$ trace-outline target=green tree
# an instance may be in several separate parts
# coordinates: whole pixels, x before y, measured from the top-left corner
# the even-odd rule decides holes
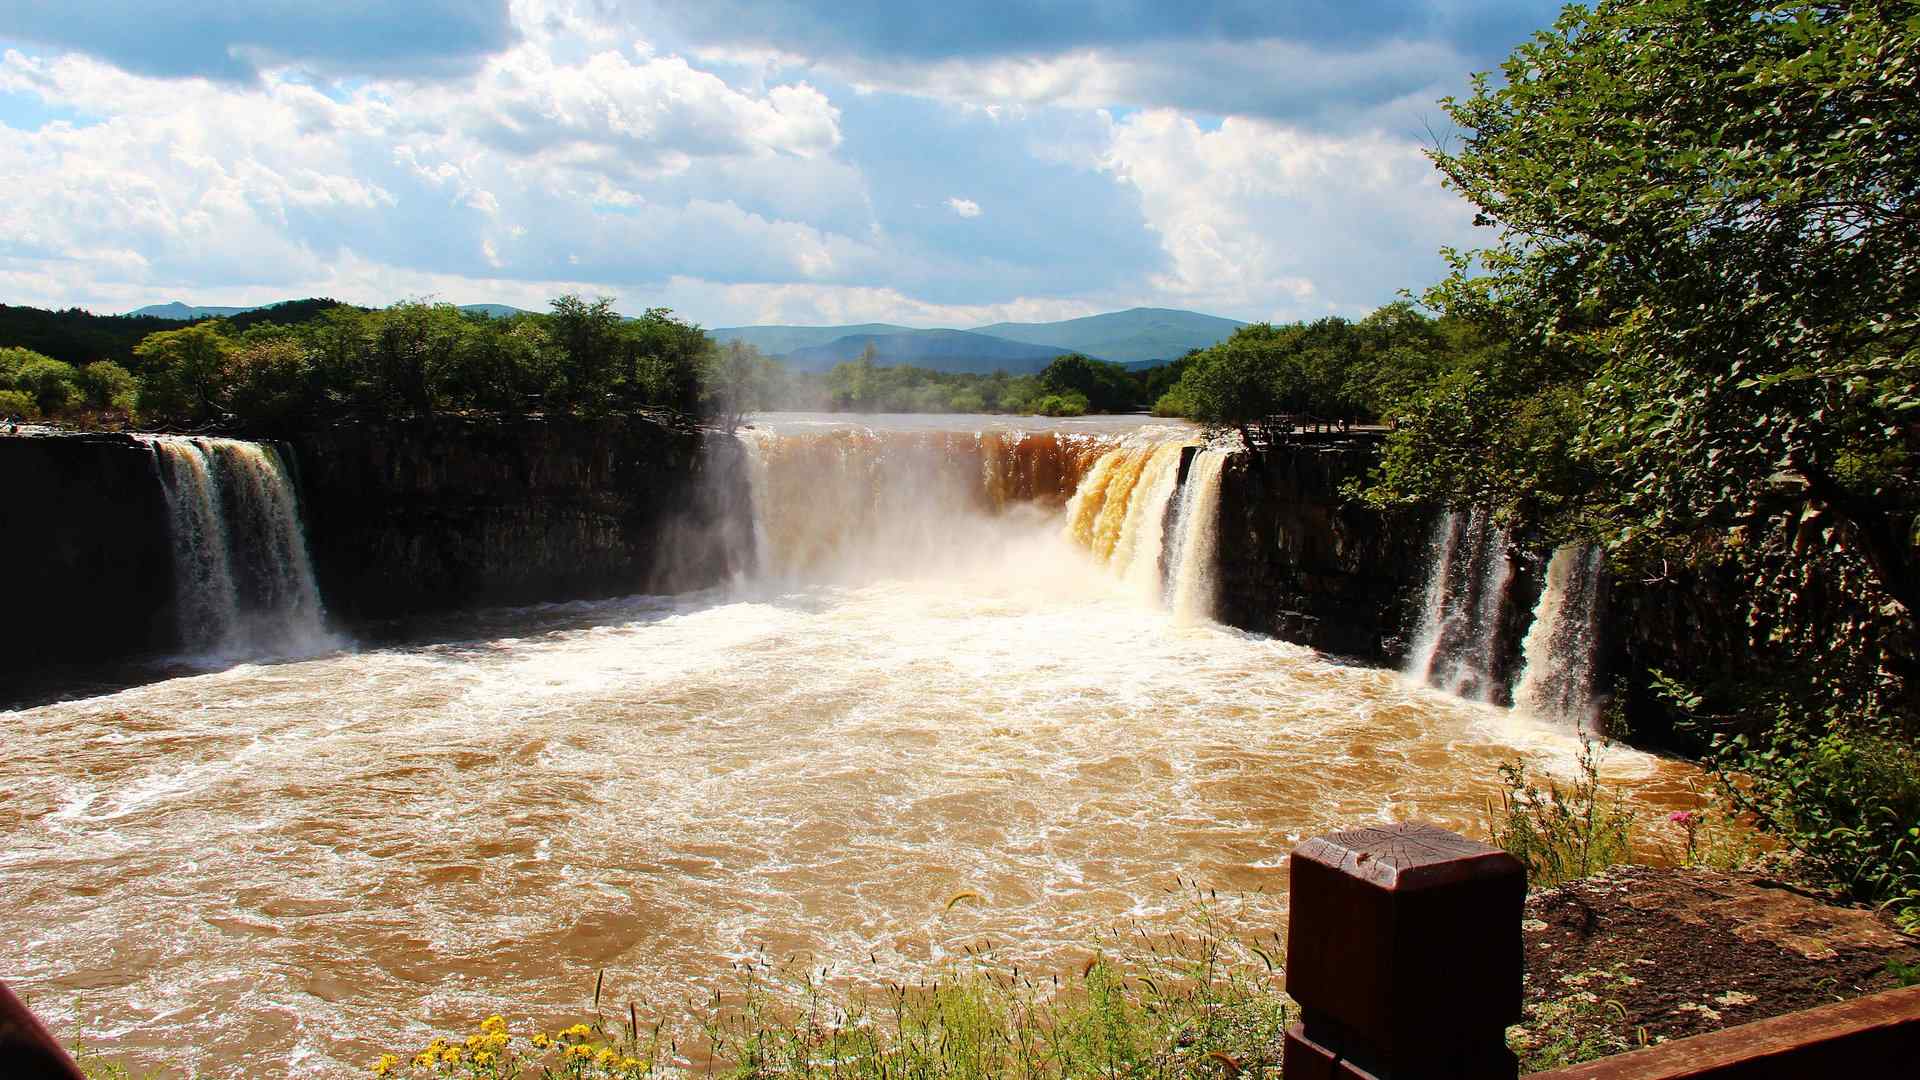
[[[1381,307],[1356,326],[1367,362],[1350,372],[1347,393],[1367,415],[1375,417],[1391,417],[1415,395],[1452,367],[1452,362],[1460,352],[1458,334],[1451,341],[1446,329],[1420,312],[1411,301],[1400,301]]]
[[[1189,417],[1212,428],[1237,430],[1250,449],[1270,441],[1281,432],[1270,428],[1275,418],[1289,408],[1283,389],[1282,373],[1287,351],[1297,334],[1297,329],[1277,328],[1264,322],[1239,328],[1228,340],[1194,354],[1174,392],[1186,403]]]
[[[34,414],[42,416],[56,416],[81,398],[78,373],[70,365],[25,348],[0,349],[0,389],[13,391],[32,404]],[[10,398],[14,408],[18,408],[19,399]]]
[[[101,412],[112,411],[130,415],[134,410],[137,383],[133,375],[120,365],[111,361],[95,361],[84,366],[78,373],[78,386],[88,406]]]
[[[296,336],[276,327],[267,326],[245,334],[233,345],[229,360],[232,385],[226,401],[234,415],[248,424],[272,430],[285,430],[312,416],[315,405],[316,384],[309,351]]]
[[[386,404],[387,411],[415,415],[429,415],[447,404],[448,383],[457,376],[461,357],[477,330],[453,305],[404,302],[365,317],[373,396]]]
[[[612,298],[602,297],[590,303],[568,293],[552,301],[552,311],[547,320],[548,330],[565,360],[556,389],[559,404],[590,413],[601,413],[611,407],[610,397],[618,375],[616,363],[621,354],[621,319],[613,310]]]
[[[138,406],[141,415],[185,425],[205,422],[225,413],[233,378],[232,364],[233,344],[216,321],[150,334],[134,349],[141,366]]]
[[[1848,525],[1849,537],[1881,587],[1911,612],[1920,609],[1920,573],[1913,541],[1920,368],[1919,156],[1909,152],[1920,132],[1920,25],[1909,3],[1708,3],[1703,0],[1614,0],[1590,11],[1570,7],[1553,29],[1515,51],[1498,82],[1481,75],[1470,97],[1447,105],[1467,137],[1457,151],[1434,154],[1447,179],[1502,233],[1497,247],[1454,257],[1455,273],[1433,296],[1446,310],[1487,321],[1547,356],[1535,376],[1575,389],[1588,416],[1573,451],[1594,461],[1600,501],[1617,531],[1673,533],[1745,520],[1770,477],[1785,476]]]
[[[649,308],[640,318],[627,322],[618,330],[618,350],[623,362],[619,385],[621,398],[629,408],[648,406],[668,408],[691,415],[701,410],[703,374],[714,369],[714,344],[699,327],[675,318],[669,308]]]
[[[1040,384],[1047,394],[1068,397],[1078,395],[1092,411],[1117,412],[1130,410],[1138,406],[1138,388],[1121,365],[1095,360],[1079,354],[1067,354],[1056,358],[1039,375]]]
[[[779,366],[753,346],[734,339],[721,348],[707,350],[703,355],[705,362],[702,374],[702,409],[718,426],[730,432],[737,429],[745,412],[765,408]]]
[[[870,342],[857,360],[834,365],[828,376],[828,387],[837,409],[867,411],[873,407],[878,380],[876,363],[877,349]]]

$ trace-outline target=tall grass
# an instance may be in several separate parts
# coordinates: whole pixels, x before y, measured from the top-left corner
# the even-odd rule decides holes
[[[944,1080],[1278,1076],[1282,1038],[1294,1012],[1280,988],[1278,931],[1244,939],[1231,935],[1216,911],[1217,898],[1192,889],[1190,907],[1176,929],[1160,933],[1139,927],[1097,941],[1093,956],[1074,970],[1048,974],[995,963],[976,951],[916,980],[880,984],[836,982],[823,969],[758,962],[735,965],[731,984],[698,1002],[664,1012],[630,1006],[614,1018],[602,1017],[597,990],[593,1017],[560,1032],[516,1031],[494,1016],[465,1038],[440,1039],[412,1055],[383,1055],[374,1070],[380,1076],[598,1079],[670,1076],[844,1080]]]
[[[1512,854],[1525,866],[1530,887],[1547,887],[1590,876],[1630,858],[1634,814],[1617,793],[1604,793],[1598,771],[1598,753],[1594,742],[1583,738],[1576,777],[1565,787],[1550,779],[1544,788],[1532,782],[1519,762],[1499,766],[1506,788],[1487,805],[1487,827],[1493,844]]]

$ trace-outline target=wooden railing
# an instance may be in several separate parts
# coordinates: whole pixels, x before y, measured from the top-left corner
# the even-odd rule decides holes
[[[1519,1068],[1504,1042],[1505,1027],[1521,1020],[1523,868],[1509,855],[1434,826],[1403,823],[1310,839],[1292,854],[1286,990],[1302,1007],[1303,1020],[1287,1033],[1283,1070],[1286,1080],[1512,1080]],[[1920,1077],[1920,986],[1767,1019],[1578,1066],[1534,1075],[1533,1080],[1835,1080]]]

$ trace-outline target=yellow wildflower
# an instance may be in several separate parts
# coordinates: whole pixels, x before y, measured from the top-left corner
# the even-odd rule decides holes
[[[601,1048],[595,1059],[597,1065],[606,1066],[615,1063],[618,1059],[619,1055],[610,1047]]]
[[[592,1056],[593,1052],[591,1046],[576,1044],[567,1048],[564,1055],[568,1058],[574,1058],[585,1059]]]
[[[531,1041],[534,1046],[539,1049],[545,1049],[551,1045],[554,1040],[543,1032],[536,1031],[531,1037]]]
[[[394,1068],[398,1065],[398,1059],[392,1054],[383,1054],[373,1066],[372,1070],[375,1076],[384,1077]]]
[[[495,1050],[503,1049],[510,1040],[509,1034],[503,1030],[496,1030],[487,1035],[484,1041],[487,1046]]]
[[[501,1015],[496,1014],[489,1017],[481,1023],[480,1030],[484,1032],[505,1032],[507,1028],[507,1023]]]
[[[457,1064],[461,1062],[465,1052],[461,1046],[448,1046],[440,1051],[440,1059],[451,1064]]]
[[[640,1067],[642,1063],[639,1059],[630,1056],[622,1059],[619,1064],[623,1069],[634,1069]]]
[[[482,1066],[487,1065],[493,1062],[495,1055],[489,1051],[482,1050],[476,1053],[474,1057],[474,1064]]]
[[[593,1032],[589,1026],[582,1023],[578,1023],[560,1032],[562,1036],[582,1039],[589,1038]]]

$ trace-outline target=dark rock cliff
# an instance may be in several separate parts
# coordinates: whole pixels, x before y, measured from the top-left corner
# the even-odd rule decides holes
[[[735,439],[640,418],[581,420],[450,418],[343,424],[294,436],[280,444],[295,471],[308,543],[329,621],[346,631],[410,614],[495,604],[564,600],[706,587],[745,567],[752,534],[744,453]],[[178,648],[169,514],[152,447],[129,435],[37,433],[0,437],[0,561],[8,569],[7,614],[0,622],[0,670],[27,674],[49,666],[113,664]]]
[[[125,656],[164,648],[174,640],[173,571],[167,509],[152,449],[131,436],[112,434],[0,435],[0,564],[6,571],[5,614],[0,617],[0,671],[30,671],[46,665]]]
[[[1341,491],[1351,481],[1363,479],[1378,460],[1378,438],[1359,434],[1233,456],[1223,472],[1220,502],[1220,616],[1226,623],[1368,663],[1398,666],[1405,660],[1422,608],[1432,553],[1433,514],[1383,514],[1345,499]],[[1650,689],[1649,672],[1663,671],[1702,686],[1739,678],[1752,658],[1744,646],[1745,622],[1738,584],[1726,574],[1679,571],[1655,581],[1609,578],[1605,588],[1596,687],[1604,694],[1624,689],[1632,742],[1692,751],[1698,744],[1674,726],[1675,717]],[[1531,622],[1551,551],[1534,549],[1522,539],[1510,553],[1517,565],[1503,607],[1494,675],[1509,684],[1519,671],[1521,646]]]
[[[1341,490],[1349,481],[1362,479],[1377,460],[1378,440],[1360,435],[1297,446],[1278,446],[1260,455],[1237,453],[1225,465],[1221,479],[1219,541],[1220,618],[1228,624],[1370,663],[1395,664],[1403,657],[1425,576],[1427,523],[1412,516],[1390,517],[1343,500]]]
[[[564,600],[705,587],[742,568],[752,548],[744,457],[736,440],[639,418],[494,420],[448,417],[376,423],[349,423],[296,436],[291,441],[313,563],[330,616],[348,622],[483,605]]]

